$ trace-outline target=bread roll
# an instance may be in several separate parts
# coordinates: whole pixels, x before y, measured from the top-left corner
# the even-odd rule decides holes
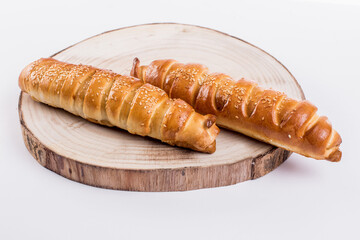
[[[326,117],[317,115],[317,108],[308,101],[300,101],[289,98],[283,93],[274,90],[261,88],[256,83],[243,79],[236,81],[229,76],[221,73],[209,73],[208,68],[200,64],[185,64],[179,63],[175,60],[155,60],[147,66],[140,66],[136,57],[131,74],[132,76],[137,77],[145,82],[161,88],[172,98],[180,98],[194,107],[196,111],[202,114],[214,114],[217,118],[217,124],[222,127],[236,131],[265,142],[315,159],[324,159],[335,162],[340,161],[342,155],[339,146],[342,140],[339,134],[334,130]]]
[[[206,153],[213,153],[217,147],[215,139],[220,131],[214,123],[216,118],[212,115],[203,115],[196,113],[192,107],[184,101],[179,99],[170,99],[164,91],[150,84],[145,84],[140,80],[133,77],[119,75],[113,72],[84,65],[77,65],[61,62],[51,58],[43,58],[28,65],[21,73],[19,79],[19,85],[22,91],[27,92],[35,100],[67,111],[93,122],[109,126],[115,126],[126,130],[133,134],[155,138],[172,145],[189,148]]]

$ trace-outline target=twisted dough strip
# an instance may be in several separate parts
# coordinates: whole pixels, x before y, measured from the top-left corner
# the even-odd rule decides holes
[[[336,162],[341,160],[341,152],[339,148],[341,138],[328,121],[326,117],[317,115],[317,108],[308,101],[299,101],[289,98],[283,93],[258,87],[256,83],[244,80],[235,81],[225,74],[217,73],[209,73],[207,67],[199,64],[181,64],[174,60],[157,60],[146,66],[139,66],[139,60],[135,58],[131,75],[137,77],[145,82],[161,88],[173,98],[180,98],[194,107],[197,112],[204,114],[213,114],[217,116],[217,124],[221,126],[244,134],[279,147],[316,159],[325,159]]]
[[[144,84],[140,79],[119,75],[107,70],[103,70],[84,65],[73,65],[48,58],[36,61],[28,65],[21,73],[19,79],[19,85],[22,91],[28,92],[33,99],[55,107],[62,108],[74,114],[93,122],[109,126],[115,126],[127,130],[131,133],[155,138],[172,145],[190,148],[199,151],[213,153],[217,147],[215,139],[219,132],[215,124],[215,118],[212,114],[204,116],[195,112],[193,108],[181,99],[171,100],[164,91],[149,84]]]

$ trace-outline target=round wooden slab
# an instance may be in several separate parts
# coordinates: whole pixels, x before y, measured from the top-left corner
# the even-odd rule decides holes
[[[223,186],[261,177],[274,169],[287,159],[290,152],[254,140],[240,134],[222,130],[217,139],[217,151],[213,154],[206,154],[167,145],[153,139],[132,135],[120,129],[106,127],[94,124],[64,111],[33,101],[27,94],[21,93],[19,101],[19,111],[24,140],[27,148],[41,165],[69,179],[90,185],[105,188],[140,191],[178,191]],[[87,39],[53,55],[56,59],[78,64],[87,64],[102,68],[110,69],[121,74],[129,74],[134,56],[138,57],[144,65],[156,59],[171,58],[184,62],[195,62],[207,65],[212,72],[216,71],[226,73],[237,79],[243,77],[257,81],[264,87],[271,87],[286,93],[293,98],[304,99],[303,92],[294,78],[282,64],[262,50],[242,40],[217,31],[201,27],[189,25],[164,23],[143,25],[113,30]]]

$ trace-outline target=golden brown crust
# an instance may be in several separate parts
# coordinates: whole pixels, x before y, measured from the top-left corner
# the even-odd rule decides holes
[[[149,66],[139,66],[139,60],[135,59],[131,74],[143,80],[163,89],[172,97],[181,98],[194,107],[200,114],[216,114],[218,125],[244,134],[279,147],[316,159],[325,159],[336,162],[341,160],[341,152],[339,148],[341,137],[332,127],[326,117],[317,116],[317,108],[308,101],[298,101],[287,97],[284,93],[259,87],[256,83],[244,80],[235,81],[225,74],[217,73],[209,73],[205,66],[198,64],[183,64],[170,59],[153,61]]]
[[[214,124],[209,124],[209,120],[214,122],[214,116],[197,114],[190,105],[179,99],[170,99],[164,91],[150,84],[145,84],[140,80],[133,77],[123,76],[107,70],[98,69],[90,66],[69,64],[50,58],[37,60],[24,68],[19,77],[19,85],[22,91],[29,93],[32,98],[55,107],[62,108],[95,123],[123,128],[131,133],[155,138],[170,144],[193,149],[202,152],[213,153],[216,148],[215,139],[220,131]]]

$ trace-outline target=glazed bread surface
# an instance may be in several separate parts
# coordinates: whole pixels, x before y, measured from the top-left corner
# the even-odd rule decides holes
[[[192,107],[184,101],[179,99],[170,99],[164,91],[150,84],[145,84],[137,78],[120,75],[108,70],[99,69],[91,66],[70,64],[50,58],[43,58],[28,65],[20,74],[19,83],[21,90],[27,93],[35,100],[67,111],[93,122],[109,126],[115,126],[126,130],[133,134],[155,138],[172,145],[189,148],[202,152],[213,153],[217,147],[215,139],[220,131],[214,123],[216,118],[212,115],[203,115],[196,113]]]
[[[324,159],[335,162],[340,161],[341,155],[339,148],[341,137],[334,129],[326,117],[317,115],[317,108],[308,101],[299,101],[288,97],[283,93],[274,90],[261,88],[254,82],[243,79],[236,81],[226,74],[218,73],[209,73],[208,68],[200,64],[183,64],[171,59],[155,60],[147,66],[140,66],[139,60],[135,57],[131,75],[153,85],[161,88],[172,98],[180,98],[194,107],[196,111],[202,114],[214,114],[217,118],[216,122],[219,126],[236,131],[276,146],[316,159]]]

